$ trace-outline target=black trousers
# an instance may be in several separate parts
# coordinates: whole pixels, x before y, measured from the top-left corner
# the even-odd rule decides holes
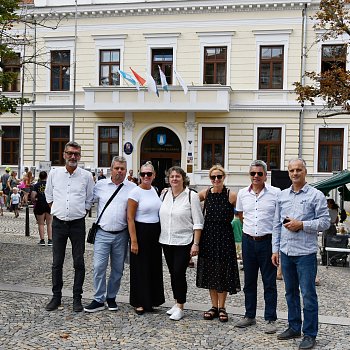
[[[83,218],[71,221],[63,221],[54,217],[52,225],[53,237],[52,235],[53,245],[52,247],[53,251],[52,278],[52,286],[53,297],[61,300],[63,283],[63,267],[65,256],[67,242],[69,237],[72,247],[72,254],[74,267],[74,271],[73,298],[81,298],[83,291],[82,287],[85,279],[85,264],[84,260],[85,244],[85,218]]]
[[[171,284],[173,292],[174,299],[180,304],[184,304],[186,302],[187,288],[186,272],[190,258],[191,244],[182,246],[162,245],[164,254],[166,261],[170,274],[171,280]]]

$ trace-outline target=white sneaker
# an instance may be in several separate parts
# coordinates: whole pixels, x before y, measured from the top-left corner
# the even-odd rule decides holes
[[[277,329],[276,322],[274,321],[265,321],[265,333],[268,334],[272,334],[276,333]]]
[[[178,308],[177,308],[170,317],[171,320],[175,320],[177,321],[182,319],[184,315],[184,311],[182,309]]]
[[[165,312],[169,315],[172,315],[176,310],[177,308],[178,310],[178,307],[176,303],[172,308]]]

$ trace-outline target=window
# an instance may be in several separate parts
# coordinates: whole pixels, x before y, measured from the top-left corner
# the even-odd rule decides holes
[[[100,85],[109,85],[113,86],[120,85],[120,77],[117,71],[120,67],[120,50],[100,50],[100,75],[99,79]]]
[[[70,91],[70,51],[64,50],[58,51],[51,51],[51,91]]]
[[[210,169],[213,165],[218,164],[225,166],[224,162],[225,146],[225,127],[203,127],[202,132],[202,169],[206,170]]]
[[[161,48],[163,49],[152,49],[152,73],[151,73],[157,85],[161,85],[161,82],[159,70],[158,66],[160,66],[161,70],[162,70],[166,77],[167,82],[170,86],[172,83],[173,59],[173,50],[171,47],[170,49],[166,48]]]
[[[98,129],[98,167],[110,167],[111,163],[113,157],[119,155],[119,126],[99,126]]]
[[[282,128],[257,128],[257,159],[265,161],[269,169],[267,170],[280,169],[281,155],[281,140]]]
[[[205,47],[204,50],[204,84],[217,84],[226,85],[227,56],[227,47]]]
[[[4,83],[3,86],[3,91],[6,92],[19,92],[20,90],[20,56],[19,54],[15,54],[15,56],[11,58],[4,59],[3,64],[3,72],[5,75],[7,74],[11,75],[11,81],[13,77],[15,79],[10,83]]]
[[[344,129],[342,128],[323,128],[319,130],[318,164],[318,172],[328,172],[341,171],[343,168],[343,151]]]
[[[68,126],[50,126],[50,159],[53,166],[57,166],[66,164],[64,163],[63,154],[65,145],[70,141],[70,127]]]
[[[284,53],[284,46],[260,46],[260,60],[259,89],[283,89],[283,75]]]
[[[341,68],[345,71],[346,69],[346,45],[341,44],[339,45],[323,45],[322,47],[321,70],[322,73],[326,72],[330,70],[335,66]]]
[[[2,140],[2,164],[7,165],[14,165],[18,164],[19,150],[20,126],[2,126],[2,131],[3,133],[1,138]]]

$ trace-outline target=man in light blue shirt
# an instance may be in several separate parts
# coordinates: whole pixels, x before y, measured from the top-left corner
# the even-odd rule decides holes
[[[312,349],[316,343],[315,339],[318,331],[318,303],[315,284],[315,280],[317,272],[317,254],[318,246],[317,233],[326,229],[330,226],[330,219],[326,199],[323,193],[306,183],[306,177],[307,171],[305,161],[301,159],[294,159],[289,162],[288,168],[289,176],[292,182],[292,186],[282,191],[278,198],[275,215],[272,236],[272,263],[277,266],[280,262],[285,283],[286,297],[288,308],[288,318],[289,328],[277,336],[280,341],[300,337],[302,328],[304,337],[298,349]],[[302,325],[299,286],[302,294],[304,309],[304,321]],[[279,262],[279,252],[281,256]]]

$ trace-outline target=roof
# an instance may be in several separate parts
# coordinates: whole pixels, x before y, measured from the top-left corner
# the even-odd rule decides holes
[[[348,183],[350,183],[350,171],[346,169],[331,177],[311,184],[310,185],[316,188],[322,192],[326,195],[329,195],[329,192],[333,189],[344,185]]]

